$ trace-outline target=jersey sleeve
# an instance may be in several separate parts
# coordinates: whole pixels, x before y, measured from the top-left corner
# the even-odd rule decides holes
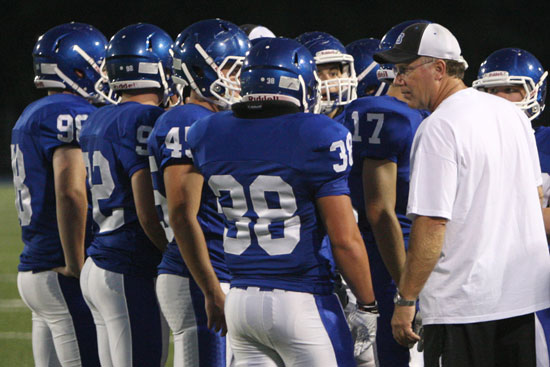
[[[362,159],[368,158],[377,159],[386,159],[393,162],[397,162],[399,155],[405,150],[407,145],[412,139],[412,133],[409,121],[407,117],[401,114],[392,112],[387,112],[383,113],[366,113],[360,116],[359,125],[361,142],[355,145],[356,149],[359,149],[358,156]]]
[[[159,115],[162,113],[162,109],[156,107],[153,109],[138,110],[134,116],[128,116],[124,123],[119,126],[120,144],[119,155],[119,159],[129,178],[136,172],[141,169],[149,167],[149,153],[147,141],[153,129],[154,124]]]
[[[424,121],[415,135],[411,152],[411,174],[407,214],[411,219],[417,215],[439,217],[451,220],[458,182],[458,163],[456,159],[456,149],[454,142],[452,128],[443,120]]]
[[[40,144],[44,154],[49,161],[52,161],[54,150],[61,146],[73,146],[80,147],[79,136],[82,125],[88,118],[88,113],[80,113],[68,110],[66,111],[51,111],[47,118],[43,119],[40,124]]]
[[[308,151],[304,152],[307,156],[304,162],[304,172],[307,177],[316,198],[334,195],[349,195],[348,177],[353,163],[351,147],[352,143],[351,133],[343,125],[330,121],[325,124],[321,124],[317,128],[316,134],[308,138],[309,142]]]

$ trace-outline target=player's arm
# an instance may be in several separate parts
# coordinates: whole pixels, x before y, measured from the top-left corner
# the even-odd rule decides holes
[[[205,297],[205,305],[208,317],[208,327],[213,328],[217,331],[221,329],[224,336],[227,329],[225,324],[224,311],[225,294],[223,292],[210,260],[205,238],[197,218],[201,200],[203,181],[203,177],[192,164],[176,164],[168,166],[164,169],[164,178],[168,207],[169,221],[174,233],[179,250],[194,279],[201,289]]]
[[[54,270],[66,276],[79,277],[84,261],[84,244],[87,214],[86,172],[81,149],[75,146],[62,146],[53,151],[53,167],[56,202],[57,223],[65,261],[65,267],[59,267]]]
[[[365,158],[363,162],[362,176],[366,214],[373,231],[378,248],[385,265],[397,285],[400,279],[406,256],[402,230],[395,211],[396,200],[397,167],[396,163],[385,159],[379,160]]]
[[[139,222],[146,234],[156,247],[161,251],[165,250],[167,243],[166,235],[157,215],[154,200],[154,194],[151,177],[150,168],[146,167],[135,172],[131,178],[131,183],[136,210]]]
[[[423,216],[417,216],[413,222],[406,262],[399,285],[399,291],[403,299],[408,300],[415,300],[424,286],[429,276],[433,270],[440,256],[443,244],[447,220],[443,218]],[[412,330],[412,323],[415,312],[415,306],[401,306],[395,305],[394,314],[392,320],[392,328],[395,339],[404,346],[409,346],[421,338]]]
[[[323,221],[330,239],[334,258],[340,272],[359,302],[364,305],[374,303],[375,299],[372,285],[370,267],[368,257],[365,246],[355,220],[350,198],[346,195],[340,195],[338,196],[326,196],[317,199],[317,204]]]

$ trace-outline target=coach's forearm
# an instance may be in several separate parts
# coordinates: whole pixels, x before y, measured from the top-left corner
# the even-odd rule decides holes
[[[434,268],[440,256],[444,240],[447,220],[442,218],[438,218],[422,216],[418,216],[413,222],[405,266],[399,285],[400,292],[404,299],[416,299]]]

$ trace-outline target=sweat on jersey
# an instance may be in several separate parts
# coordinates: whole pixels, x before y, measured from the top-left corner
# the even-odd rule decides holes
[[[30,104],[24,111],[13,128],[11,143],[11,156],[14,184],[16,192],[16,206],[22,230],[22,237],[24,248],[20,258],[19,271],[42,271],[65,265],[64,256],[58,230],[53,168],[52,162],[54,151],[61,146],[79,146],[79,136],[82,125],[96,108],[82,97],[70,94],[55,94],[40,99]]]
[[[252,286],[281,289],[318,294],[330,294],[333,290],[330,280],[331,274],[327,259],[320,254],[321,244],[325,231],[316,208],[316,199],[324,196],[349,194],[347,179],[352,162],[351,151],[351,136],[346,128],[325,116],[305,113],[295,113],[264,118],[238,118],[230,111],[215,114],[198,121],[188,130],[188,143],[191,148],[195,165],[203,174],[205,181],[218,198],[219,205],[224,215],[224,246],[226,263],[232,275],[231,285],[239,287]]]
[[[88,174],[88,181],[91,193],[93,208],[93,218],[96,225],[92,242],[86,253],[93,258],[97,266],[110,271],[124,274],[151,277],[156,276],[156,268],[161,258],[161,253],[148,238],[139,223],[136,211],[131,184],[131,176],[141,169],[149,168],[147,140],[156,120],[164,111],[159,107],[132,102],[126,102],[121,104],[102,107],[89,116],[88,122],[81,132],[81,144]]]
[[[169,243],[158,268],[159,274],[167,273],[190,277],[190,273],[182,258],[174,238],[173,232],[169,227],[163,171],[167,166],[175,164],[193,164],[189,147],[186,140],[187,130],[198,119],[212,115],[214,112],[193,103],[175,107],[161,115],[158,119],[148,141],[152,179],[155,192],[155,203],[157,207],[157,212],[165,229]],[[201,202],[197,218],[204,234],[212,264],[219,280],[224,281],[230,281],[230,276],[225,261],[223,251],[223,220],[217,206],[217,199],[208,186],[203,185]]]

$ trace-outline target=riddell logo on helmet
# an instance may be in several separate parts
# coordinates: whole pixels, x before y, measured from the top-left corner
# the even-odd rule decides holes
[[[117,84],[117,85],[112,88],[118,90],[125,89],[131,89],[136,88],[136,83],[134,82],[130,83],[123,83]]]
[[[381,69],[380,68],[377,72],[377,78],[390,78],[394,76],[390,75],[389,71]]]
[[[482,76],[487,77],[508,77],[509,73],[506,71],[491,71],[493,72],[486,73]]]
[[[337,50],[329,49],[325,50],[322,50],[316,53],[316,56],[332,55],[336,55],[341,54],[341,52]]]
[[[280,99],[279,96],[273,95],[269,96],[265,95],[253,96],[250,95],[246,97],[248,101],[265,101],[278,100]]]

